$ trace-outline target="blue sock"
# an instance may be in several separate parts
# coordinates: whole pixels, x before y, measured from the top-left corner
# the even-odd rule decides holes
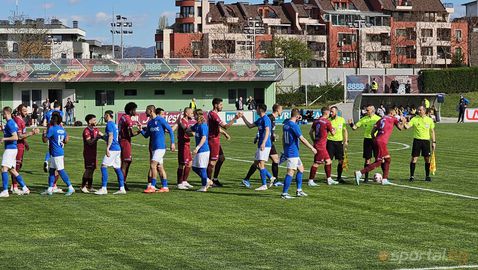
[[[161,182],[162,188],[168,188],[168,183],[167,179],[161,179]]]
[[[260,169],[260,173],[262,184],[262,185],[266,185],[267,183],[267,175],[268,173],[266,169]]]
[[[122,171],[121,168],[115,168],[115,172],[117,176],[119,185],[120,188],[124,187],[124,176]]]
[[[25,185],[24,181],[21,175],[18,175],[16,178],[17,183],[23,188]]]
[[[272,177],[271,173],[266,169],[266,175],[268,179],[271,179]]]
[[[55,169],[50,168],[49,171],[49,176],[48,181],[49,187],[53,187],[54,186],[55,178]]]
[[[2,172],[2,178],[3,190],[8,190],[9,179],[9,175],[8,172]]]
[[[45,155],[44,161],[47,161],[47,163],[50,159],[50,153],[48,150]]]
[[[292,176],[291,176],[288,174],[287,174],[284,180],[283,193],[288,193],[288,190],[292,182]]]
[[[201,178],[201,182],[202,186],[206,186],[207,184],[208,177],[207,174],[207,169],[205,168],[201,168],[200,170],[201,176],[200,174]]]
[[[155,186],[156,188],[157,180],[156,178],[152,178],[151,180],[151,184],[154,188]]]
[[[65,170],[59,170],[58,172],[63,181],[67,186],[68,187],[72,186],[71,185],[71,183],[68,175]]]
[[[301,190],[302,188],[303,177],[303,173],[298,171],[296,175],[297,189],[297,190]]]
[[[205,169],[194,167],[192,167],[192,170],[201,178],[201,182],[202,186],[208,185],[207,184],[207,171],[206,174],[206,179],[204,179],[203,170],[205,170]]]
[[[102,187],[105,188],[107,187],[108,177],[108,172],[106,167],[102,167],[101,169],[102,177]]]

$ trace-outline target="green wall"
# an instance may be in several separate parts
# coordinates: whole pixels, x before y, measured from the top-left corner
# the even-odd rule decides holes
[[[228,89],[247,89],[247,96],[254,96],[254,88],[265,88],[264,98],[267,105],[271,107],[275,101],[275,83],[265,82],[237,82],[233,83],[227,82],[189,83],[181,82],[162,82],[146,83],[142,82],[132,83],[102,82],[100,83],[67,83],[64,89],[75,89],[78,103],[75,106],[75,111],[76,119],[82,120],[86,114],[91,113],[101,116],[102,106],[96,106],[95,97],[96,90],[115,90],[115,100],[114,105],[108,105],[104,106],[103,110],[123,111],[125,104],[131,101],[138,103],[138,111],[144,111],[146,106],[152,104],[169,111],[178,111],[189,105],[191,98],[196,98],[198,107],[208,111],[211,107],[211,100],[215,97],[220,97],[224,99],[224,110],[235,110],[235,104],[228,104]],[[137,89],[137,96],[124,96],[124,89]],[[183,95],[182,90],[194,90],[194,95]],[[164,90],[166,95],[155,95],[155,90]]]
[[[12,107],[13,105],[13,83],[0,83],[0,105],[2,109],[4,106],[8,106]]]

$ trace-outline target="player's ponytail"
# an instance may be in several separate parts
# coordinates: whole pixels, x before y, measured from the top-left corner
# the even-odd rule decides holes
[[[201,109],[196,109],[194,112],[194,114],[198,123],[202,123],[206,121],[205,120],[203,112]]]

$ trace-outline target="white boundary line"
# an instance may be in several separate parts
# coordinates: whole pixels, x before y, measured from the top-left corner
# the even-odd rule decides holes
[[[451,266],[437,267],[419,268],[407,268],[395,269],[398,270],[440,270],[459,269],[478,269],[478,265],[463,265],[461,266]]]
[[[390,185],[394,186],[412,189],[418,190],[431,192],[441,194],[448,195],[465,198],[476,200],[478,200],[478,197],[471,196],[467,195],[465,195],[449,192],[442,191],[425,188],[411,186],[396,184],[393,183]]]

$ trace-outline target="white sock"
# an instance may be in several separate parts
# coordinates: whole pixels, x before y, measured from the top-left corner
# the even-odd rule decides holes
[[[48,190],[48,192],[53,192],[54,187],[53,189],[53,187],[49,187]]]
[[[124,185],[123,187],[120,187],[120,191],[125,191]]]

